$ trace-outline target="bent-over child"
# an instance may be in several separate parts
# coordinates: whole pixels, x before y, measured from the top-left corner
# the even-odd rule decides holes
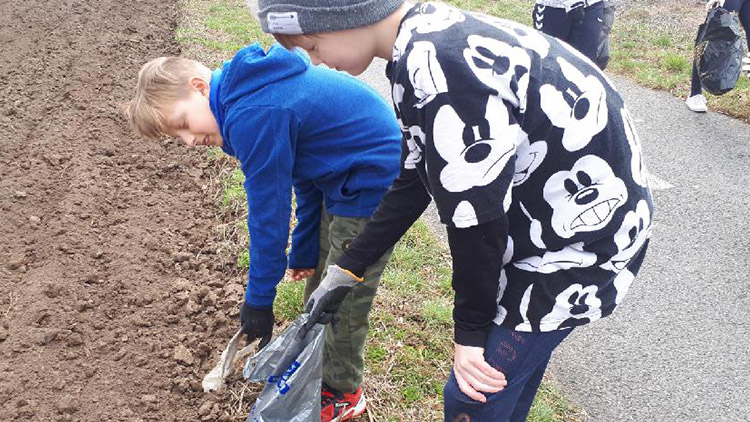
[[[365,229],[337,261],[305,306],[311,313],[310,324],[330,319],[342,297],[383,251],[390,249],[433,200],[447,230],[453,265],[455,355],[452,372],[443,392],[445,421],[525,421],[552,352],[574,329],[610,315],[624,298],[645,257],[652,220],[652,201],[639,141],[631,115],[611,81],[586,57],[569,45],[515,22],[461,10],[439,3],[404,4],[401,0],[260,0],[258,11],[261,25],[287,47],[302,46],[315,62],[358,74],[376,57],[386,59],[394,106],[401,125],[403,157],[400,173]]]
[[[336,262],[352,239],[362,230],[399,171],[400,132],[393,110],[374,90],[348,75],[310,65],[309,59],[303,52],[291,52],[276,44],[266,51],[256,44],[242,49],[219,69],[212,71],[199,62],[179,57],[164,57],[150,61],[140,71],[135,98],[125,111],[136,132],[148,138],[157,138],[165,135],[179,137],[188,145],[216,146],[238,159],[244,174],[248,205],[249,255],[250,260],[247,289],[240,313],[242,328],[250,340],[260,338],[261,348],[270,340],[274,321],[273,306],[277,286],[288,267],[292,279],[306,278],[305,301],[318,285],[328,266]],[[350,416],[364,412],[365,398],[361,389],[364,361],[364,345],[368,329],[368,316],[381,274],[390,256],[389,248],[361,276],[364,281],[342,303],[338,331],[327,330],[324,354],[321,421],[328,421],[346,411]],[[291,248],[287,256],[293,190],[295,195],[297,225],[291,234]]]

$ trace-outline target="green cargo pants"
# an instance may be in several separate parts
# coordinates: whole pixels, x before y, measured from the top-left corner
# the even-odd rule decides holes
[[[338,314],[340,318],[338,332],[334,333],[329,325],[326,329],[324,360],[322,374],[325,383],[336,390],[346,392],[354,392],[362,382],[364,363],[364,349],[369,325],[368,316],[383,271],[392,252],[391,248],[375,263],[368,267],[364,275],[364,282],[354,287],[341,304]],[[323,207],[320,228],[320,256],[314,276],[307,279],[304,295],[305,303],[325,275],[328,266],[334,264],[351,242],[364,228],[370,218],[352,218],[329,215]]]

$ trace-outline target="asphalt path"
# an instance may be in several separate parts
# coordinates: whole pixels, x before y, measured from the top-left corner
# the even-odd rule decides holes
[[[576,330],[555,352],[548,371],[572,401],[583,408],[590,422],[636,421],[641,422],[750,421],[750,275],[750,125],[716,113],[696,114],[689,111],[681,100],[667,93],[646,89],[620,78],[613,78],[636,121],[653,190],[655,205],[653,233],[648,256],[626,299],[612,316]],[[374,63],[361,78],[390,100],[390,88],[384,73],[384,61]],[[440,238],[445,240],[445,232],[432,210],[424,217]]]

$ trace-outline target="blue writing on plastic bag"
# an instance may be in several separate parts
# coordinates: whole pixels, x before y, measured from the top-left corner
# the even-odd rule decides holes
[[[300,366],[300,364],[298,361],[294,361],[286,371],[283,376],[272,376],[268,377],[268,383],[276,383],[279,394],[284,395],[288,392],[291,387],[287,382],[291,376],[295,373]]]

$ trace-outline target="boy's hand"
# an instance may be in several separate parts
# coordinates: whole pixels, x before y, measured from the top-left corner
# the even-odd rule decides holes
[[[300,331],[300,336],[304,337],[308,331],[317,323],[326,324],[334,321],[334,329],[336,324],[336,314],[341,303],[346,296],[355,285],[364,280],[357,277],[350,272],[335,265],[330,265],[328,269],[326,276],[321,282],[319,286],[311,295],[305,307],[305,312],[310,314],[306,323]]]
[[[491,366],[484,359],[484,348],[467,346],[456,344],[453,371],[460,389],[465,394],[472,399],[485,404],[487,398],[479,392],[495,393],[503,389],[507,384],[504,374]]]
[[[315,274],[315,269],[289,269],[289,278],[294,281],[297,281],[311,277]]]
[[[244,301],[240,310],[241,325],[243,333],[247,335],[248,343],[256,339],[261,338],[257,348],[261,349],[267,345],[270,341],[273,333],[274,315],[272,309],[256,309],[251,307]]]

